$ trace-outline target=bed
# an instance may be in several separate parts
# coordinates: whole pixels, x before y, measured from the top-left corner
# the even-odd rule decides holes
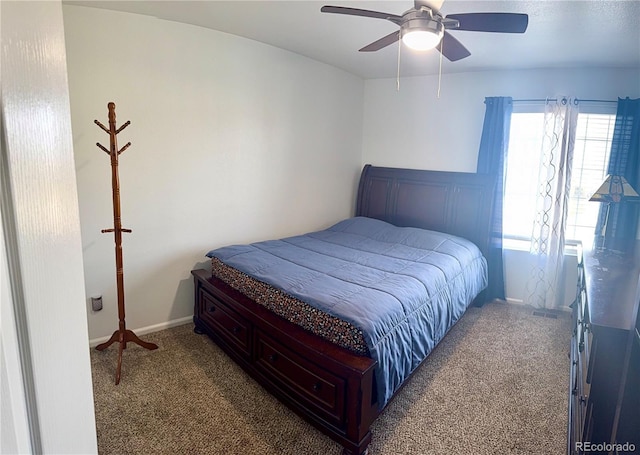
[[[210,251],[212,271],[194,270],[195,295],[194,318],[196,333],[206,333],[232,358],[273,395],[343,446],[343,455],[365,454],[371,439],[370,426],[471,303],[483,304],[488,280],[487,271],[493,181],[488,175],[365,166],[361,173],[355,215],[323,230],[287,238],[220,248]]]

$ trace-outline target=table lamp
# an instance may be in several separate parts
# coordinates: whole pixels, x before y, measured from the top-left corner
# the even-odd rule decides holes
[[[635,190],[623,176],[609,174],[601,185],[591,197],[589,201],[603,202],[607,203],[605,220],[600,234],[602,238],[602,244],[601,249],[604,249],[604,245],[606,237],[606,233],[611,203],[620,203],[626,201],[640,199],[640,195]]]

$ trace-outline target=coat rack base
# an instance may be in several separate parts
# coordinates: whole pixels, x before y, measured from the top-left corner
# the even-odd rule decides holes
[[[118,385],[121,377],[122,355],[123,351],[126,347],[128,342],[132,342],[148,350],[154,350],[158,348],[157,344],[143,341],[132,331],[128,329],[117,329],[112,335],[109,340],[104,343],[97,345],[96,348],[98,351],[102,351],[109,347],[113,343],[118,342],[119,344],[116,374],[116,380],[115,384]]]

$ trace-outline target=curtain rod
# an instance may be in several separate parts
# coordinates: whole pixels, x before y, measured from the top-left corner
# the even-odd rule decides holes
[[[554,101],[558,101],[558,99],[554,98],[547,98],[543,99],[514,99],[513,102],[541,102]],[[578,102],[584,102],[607,103],[617,103],[617,100],[605,100],[585,99],[581,99],[575,98],[574,100]]]

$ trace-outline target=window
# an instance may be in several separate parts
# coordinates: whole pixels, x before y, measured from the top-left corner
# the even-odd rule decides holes
[[[590,196],[599,188],[605,178],[608,165],[615,120],[615,114],[579,114],[578,119],[572,169],[569,209],[565,237],[569,239],[590,242],[593,237],[599,209],[601,204],[589,201]]]
[[[604,110],[593,108],[591,113],[582,105],[578,117],[570,186],[570,196],[565,240],[579,240],[585,243],[592,242],[600,204],[588,201],[593,192],[598,188],[606,176],[609,154],[615,121],[615,104]],[[538,172],[541,160],[542,136],[544,118],[543,107],[527,106],[528,111],[515,111],[512,115],[505,181],[503,228],[505,239],[529,241],[531,234],[538,181]]]

